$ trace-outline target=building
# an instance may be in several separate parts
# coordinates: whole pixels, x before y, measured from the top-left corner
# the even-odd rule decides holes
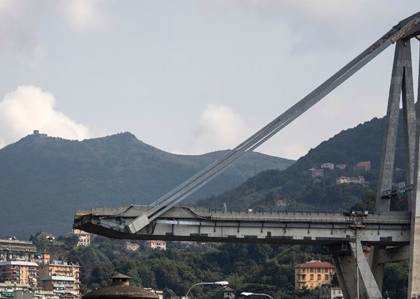
[[[18,286],[17,284],[9,282],[0,282],[0,298],[9,298],[7,299],[13,298],[16,291],[23,291],[29,289],[26,287],[22,286]]]
[[[22,287],[36,287],[38,284],[38,264],[34,262],[26,261],[2,261],[0,264],[0,282],[8,282],[16,285]]]
[[[223,294],[223,298],[226,299],[235,299],[235,290],[227,286],[225,288],[224,286]]]
[[[365,184],[366,182],[364,177],[362,176],[355,177],[339,176],[341,177],[337,178],[336,183],[337,185],[344,184]]]
[[[75,288],[76,283],[76,279],[73,277],[65,276],[53,275],[51,276],[43,277],[41,280],[42,289],[51,292],[57,296],[61,299],[72,299],[80,297],[79,290]]]
[[[67,299],[80,298],[80,267],[78,264],[74,264],[59,260],[51,260],[49,253],[44,253],[41,258],[41,263],[39,267],[39,277],[42,284],[43,289],[48,291],[52,291],[62,299]]]
[[[335,165],[334,164],[330,162],[327,162],[320,165],[321,169],[325,169],[334,170]]]
[[[324,169],[323,169],[312,168],[308,170],[312,173],[311,174],[312,178],[323,177],[324,175]]]
[[[366,171],[370,171],[371,169],[371,161],[360,161],[362,162],[358,162],[355,166],[355,168],[361,170]]]
[[[59,299],[59,296],[58,296],[53,292],[40,289],[36,289],[33,294],[35,299]]]
[[[32,242],[28,241],[23,241],[17,240],[13,238],[7,239],[0,239],[0,261],[18,261],[16,260],[25,261],[34,261],[37,250],[36,246]]]
[[[341,288],[337,287],[334,287],[330,285],[322,285],[319,291],[319,299],[344,299],[344,297]]]
[[[333,265],[329,262],[316,260],[311,261],[295,266],[295,289],[314,289],[326,284],[330,284],[332,277],[335,273],[335,269]]]
[[[143,289],[151,292],[157,295],[158,297],[158,299],[164,299],[164,292],[161,290],[155,290],[151,288],[145,288]]]
[[[140,248],[140,244],[134,242],[128,241],[126,243],[126,249],[129,251],[133,251],[133,252],[138,250]]]
[[[52,292],[50,291],[45,291],[41,289],[38,289],[34,290],[18,290],[14,291],[13,299],[59,299],[59,297]]]
[[[38,130],[33,130],[33,135],[36,136],[46,137],[49,135],[42,133],[41,134],[39,130]]]
[[[346,164],[338,164],[335,166],[337,169],[344,170],[348,167],[347,166]]]
[[[160,299],[156,292],[149,289],[131,286],[129,281],[131,277],[118,273],[112,277],[112,282],[110,286],[102,288],[96,289],[90,292],[83,296],[83,299],[128,299],[126,298],[135,299]]]
[[[73,232],[74,235],[78,238],[77,247],[83,246],[84,247],[89,247],[91,244],[91,234],[78,229],[74,229]]]
[[[152,249],[162,250],[165,251],[166,249],[166,241],[156,240],[149,240],[147,241],[146,242],[146,247]]]

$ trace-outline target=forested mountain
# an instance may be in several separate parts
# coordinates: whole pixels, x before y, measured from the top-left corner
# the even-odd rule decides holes
[[[101,138],[75,141],[49,137],[43,134],[32,134],[0,150],[0,235],[14,234],[25,238],[32,232],[44,230],[63,234],[71,229],[73,213],[78,208],[83,208],[127,205],[132,203],[141,204],[149,203],[213,161],[221,157],[225,152],[221,151],[200,155],[177,155],[166,152],[146,144],[128,132]],[[269,169],[283,169],[291,165],[293,161],[256,153],[250,153],[194,196],[203,197],[222,192],[237,186],[258,172]]]
[[[369,121],[352,128],[343,131],[311,150],[290,167],[283,171],[270,170],[265,171],[250,179],[240,186],[223,194],[200,201],[196,205],[220,209],[226,203],[228,209],[234,210],[251,208],[265,210],[269,209],[288,210],[347,210],[362,201],[372,201],[376,187],[382,149],[382,143],[384,131],[384,119],[375,118]],[[396,160],[396,181],[402,181],[404,176],[405,145],[401,129],[403,125],[400,121],[400,131],[398,142]],[[312,177],[312,169],[320,169],[322,164],[328,162],[336,164],[345,164],[345,169],[324,169],[322,177]],[[358,178],[361,176],[366,182],[362,184],[337,184],[336,180],[341,176]],[[355,167],[357,163],[362,161],[370,161],[371,169],[367,171]]]

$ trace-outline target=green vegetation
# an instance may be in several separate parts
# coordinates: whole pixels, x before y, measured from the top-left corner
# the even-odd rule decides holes
[[[313,259],[331,260],[326,248],[315,246],[299,246],[244,244],[189,243],[169,242],[167,251],[158,251],[145,248],[144,244],[135,252],[127,250],[125,241],[96,237],[91,247],[74,247],[76,241],[71,237],[67,238],[59,237],[56,242],[46,241],[37,234],[33,238],[37,245],[51,253],[53,257],[66,259],[73,262],[78,262],[81,266],[81,278],[83,292],[109,284],[110,277],[115,271],[127,274],[133,277],[132,283],[138,286],[149,287],[180,295],[184,295],[189,287],[194,283],[202,281],[209,281],[228,280],[238,295],[241,291],[266,292],[277,298],[291,299],[295,296],[306,299],[317,298],[317,290],[312,291],[306,290],[294,292],[294,265]],[[406,263],[389,264],[385,270],[384,293],[392,299],[404,298],[407,286],[407,275],[408,271]],[[206,287],[204,288],[194,288],[193,294],[199,298],[221,298],[221,290],[217,288]]]
[[[181,243],[176,242],[168,243],[168,251],[159,251],[143,248],[134,252],[127,250],[123,241],[96,238],[93,246],[86,248],[72,248],[62,257],[80,263],[82,271],[81,277],[84,291],[107,285],[111,274],[116,271],[130,275],[136,285],[164,290],[169,289],[182,296],[193,283],[201,281],[209,281],[228,280],[237,292],[245,291],[268,292],[279,298],[293,298],[294,288],[294,265],[312,259],[330,259],[321,248],[297,246],[261,245],[253,244],[211,244]],[[218,290],[211,288],[197,288],[193,290],[199,298],[210,298],[218,296]],[[54,248],[50,249],[54,252]]]
[[[284,210],[313,210],[332,211],[348,210],[356,205],[361,208],[365,202],[369,201],[375,193],[381,155],[384,120],[375,118],[368,122],[361,124],[354,128],[343,131],[311,150],[303,157],[284,171],[270,170],[264,171],[248,180],[237,188],[195,203],[201,206],[222,209],[224,202],[230,210],[253,208],[257,210],[271,209]],[[396,163],[396,182],[404,180],[404,159],[405,148],[401,133],[397,148]],[[326,169],[324,177],[320,178],[312,178],[310,168],[319,168],[321,164],[326,162],[331,162],[335,164],[346,164],[347,168],[343,170],[338,169],[330,170]],[[364,185],[358,184],[348,184],[336,185],[336,179],[340,176],[347,176],[352,177],[363,176],[368,183]],[[355,169],[355,164],[361,161],[371,161],[372,169],[367,172]],[[403,197],[394,207],[403,208],[406,204]],[[373,209],[372,205],[365,208]]]

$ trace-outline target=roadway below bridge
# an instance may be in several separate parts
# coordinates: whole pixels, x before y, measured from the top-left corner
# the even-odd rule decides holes
[[[328,245],[336,243],[354,241],[357,232],[359,240],[367,245],[405,245],[410,243],[410,214],[406,212],[392,212],[384,214],[369,214],[318,213],[298,212],[224,212],[182,207],[174,207],[153,221],[146,227],[134,234],[127,231],[126,226],[132,220],[148,211],[149,207],[145,206],[133,206],[118,208],[101,208],[75,212],[74,227],[89,232],[118,239],[159,240],[194,241],[205,242],[239,242],[262,243],[305,244],[323,244]]]

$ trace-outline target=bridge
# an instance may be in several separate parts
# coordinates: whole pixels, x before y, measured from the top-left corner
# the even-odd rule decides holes
[[[345,298],[382,299],[383,268],[385,263],[405,260],[409,261],[408,299],[420,298],[420,202],[420,179],[419,175],[420,151],[420,96],[415,104],[412,64],[411,41],[420,40],[420,12],[403,20],[313,91],[260,130],[229,152],[221,159],[213,163],[148,206],[133,205],[120,208],[101,208],[76,212],[73,227],[112,238],[124,239],[235,242],[302,244],[322,244],[329,247],[335,263],[337,276]],[[355,212],[345,213],[249,212],[214,212],[178,206],[180,202],[214,178],[247,152],[254,150],[322,99],[392,44],[396,45],[390,86],[382,157],[378,182],[375,213]],[[406,147],[406,175],[408,210],[399,212],[389,210],[392,195],[394,165],[401,101],[403,108],[403,118]]]

